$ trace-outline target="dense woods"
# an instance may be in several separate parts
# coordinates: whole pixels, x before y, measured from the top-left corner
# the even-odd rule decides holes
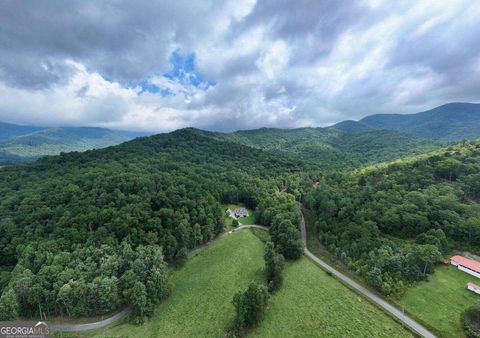
[[[480,170],[480,142],[464,142],[460,145],[445,148],[427,155],[363,169],[352,173],[338,173],[326,175],[315,190],[306,198],[308,206],[317,212],[317,226],[322,243],[352,269],[364,277],[373,286],[386,294],[401,293],[406,284],[424,279],[427,273],[432,272],[435,264],[449,248],[466,249],[478,253],[480,245],[480,207],[478,203]]]
[[[132,304],[139,318],[151,312],[152,306],[165,296],[166,262],[181,263],[186,257],[188,250],[212,239],[223,231],[223,218],[220,203],[243,203],[254,208],[270,195],[274,195],[285,183],[284,175],[298,171],[300,164],[251,148],[205,137],[194,130],[188,129],[165,135],[139,139],[116,147],[82,153],[71,153],[41,159],[37,163],[2,169],[0,177],[0,286],[5,304],[14,292],[19,314],[27,317],[44,313],[50,316],[57,314],[76,316],[104,314],[126,304]]]

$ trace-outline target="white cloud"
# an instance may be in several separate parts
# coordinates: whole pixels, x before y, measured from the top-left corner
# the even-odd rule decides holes
[[[116,128],[164,131],[189,126],[222,130],[253,128],[262,126],[293,127],[309,125],[325,125],[345,119],[357,119],[370,113],[410,112],[414,109],[425,109],[447,101],[473,100],[478,96],[480,63],[480,4],[465,0],[441,2],[435,0],[395,3],[377,0],[354,3],[301,0],[294,3],[271,1],[209,1],[188,6],[184,3],[118,2],[112,7],[102,7],[102,17],[91,2],[70,2],[66,12],[82,7],[79,20],[50,22],[29,14],[39,11],[48,13],[47,7],[27,8],[21,3],[10,3],[13,12],[23,11],[38,29],[34,30],[11,20],[0,13],[0,28],[19,31],[18,35],[0,35],[0,44],[12,46],[0,54],[0,120],[50,125],[92,125]],[[167,59],[177,48],[186,54],[195,53],[197,72],[216,83],[215,87],[197,86],[162,76],[172,68]],[[144,81],[167,90],[174,95],[144,92],[135,84]]]
[[[282,72],[288,63],[289,57],[289,52],[287,47],[284,41],[278,40],[270,44],[266,50],[264,51],[256,62],[257,67],[264,73],[269,80],[271,80],[278,76],[280,72]]]

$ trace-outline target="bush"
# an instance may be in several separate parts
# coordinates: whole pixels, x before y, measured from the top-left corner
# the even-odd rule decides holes
[[[480,303],[476,303],[463,312],[461,316],[462,325],[466,336],[470,338],[480,338]]]

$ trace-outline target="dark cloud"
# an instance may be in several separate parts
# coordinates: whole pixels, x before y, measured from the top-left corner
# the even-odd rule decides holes
[[[214,130],[230,130],[262,127],[296,127],[306,125],[323,125],[346,119],[357,119],[372,113],[416,112],[450,101],[477,101],[480,88],[480,6],[478,2],[465,0],[408,2],[328,0],[188,1],[116,1],[55,0],[45,1],[25,0],[4,2],[0,11],[0,120],[46,124],[99,125],[136,129],[170,130],[178,127],[193,126]],[[198,77],[205,86],[195,86],[179,77],[162,76],[172,69],[172,53],[191,57],[195,62],[195,71],[184,68],[185,78]],[[141,88],[158,88],[149,92]],[[160,95],[167,91],[172,95]]]
[[[81,0],[63,1],[43,1],[27,0],[4,3],[0,12],[0,43],[2,50],[0,57],[0,66],[5,80],[14,85],[36,88],[56,82],[69,75],[63,72],[69,68],[61,64],[68,58],[84,64],[93,71],[99,72],[107,78],[124,82],[140,80],[163,71],[169,66],[168,60],[174,44],[180,43],[187,48],[198,36],[201,32],[211,30],[211,22],[201,19],[206,15],[214,18],[215,8],[221,8],[220,1],[216,4],[212,1],[198,2],[178,1],[161,4],[144,0],[131,2],[111,1],[85,1]],[[52,63],[55,67],[41,67]]]

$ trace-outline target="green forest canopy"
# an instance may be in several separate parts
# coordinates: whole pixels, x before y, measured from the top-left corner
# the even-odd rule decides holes
[[[219,204],[240,203],[257,210],[258,222],[271,227],[272,240],[286,258],[298,258],[303,248],[297,234],[301,215],[297,201],[302,200],[315,212],[321,241],[370,284],[385,294],[400,294],[408,284],[421,280],[434,269],[435,263],[451,248],[463,248],[478,252],[479,243],[480,149],[479,142],[467,142],[431,153],[386,164],[376,165],[352,172],[350,168],[360,161],[348,159],[318,157],[312,131],[303,141],[296,136],[285,140],[285,151],[272,150],[277,133],[266,130],[266,134],[247,139],[257,145],[247,145],[244,136],[226,137],[193,129],[184,129],[172,133],[141,138],[114,147],[81,153],[76,152],[43,158],[36,162],[1,169],[0,182],[0,306],[10,309],[10,317],[36,315],[40,309],[49,315],[64,314],[75,316],[104,314],[121,305],[132,304],[139,320],[152,311],[154,305],[166,296],[167,263],[174,264],[184,261],[189,250],[214,238],[223,231],[223,214]],[[374,162],[383,159],[388,149],[398,149],[406,138],[399,136],[394,143],[375,141],[384,131],[356,134],[357,143],[345,143]],[[416,142],[400,150],[397,156],[407,151],[421,152],[427,150]],[[377,152],[365,144],[377,144]]]

